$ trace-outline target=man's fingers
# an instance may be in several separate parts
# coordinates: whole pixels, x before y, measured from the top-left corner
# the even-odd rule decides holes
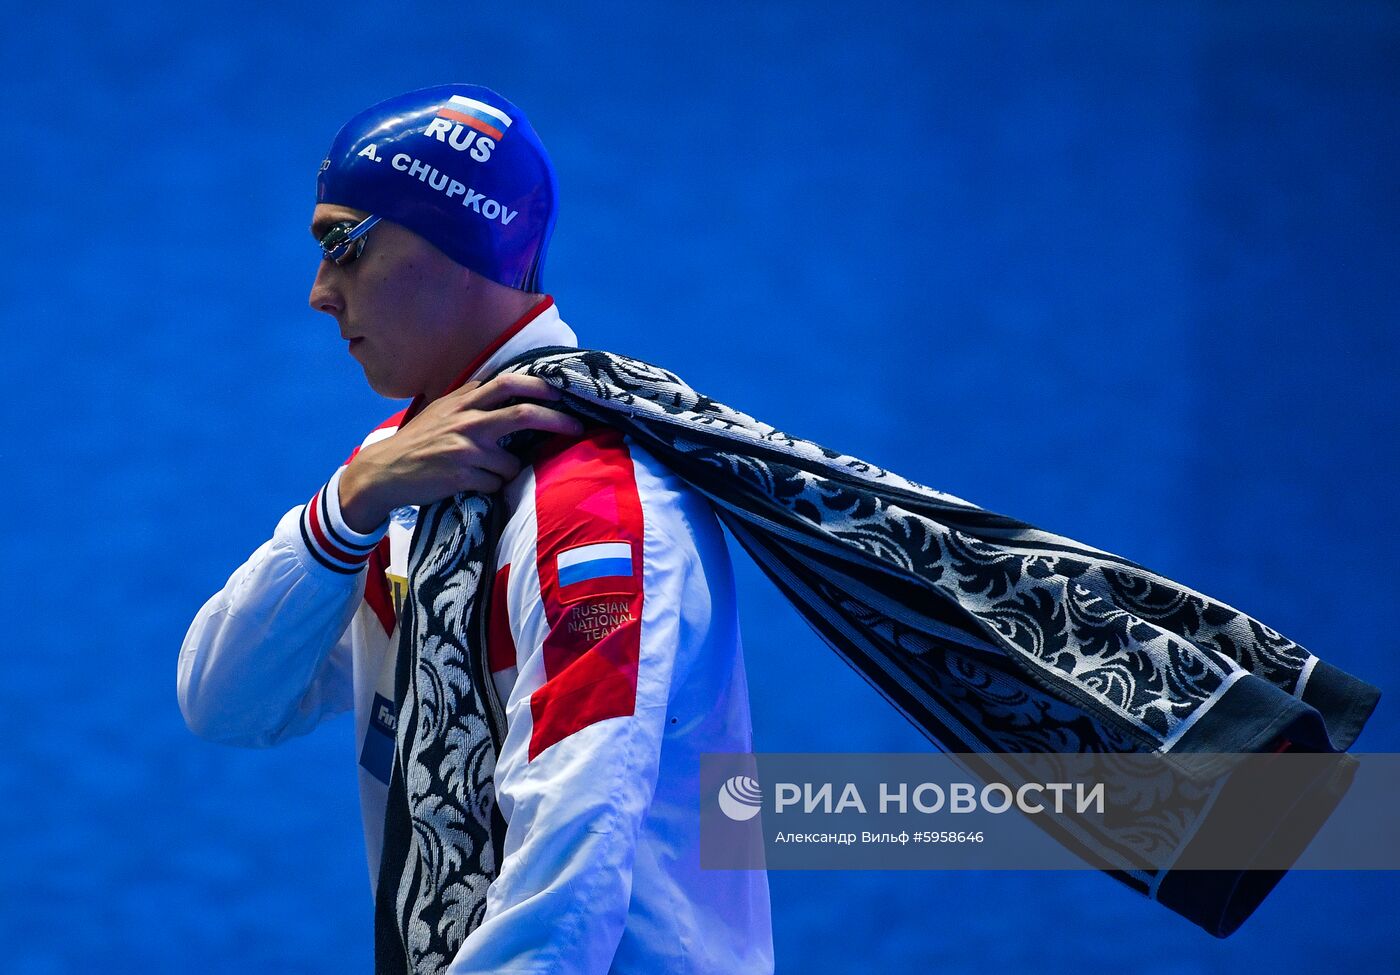
[[[506,374],[494,378],[463,398],[460,405],[464,408],[483,410],[492,410],[515,398],[557,401],[563,396],[557,389],[538,377],[515,374]]]
[[[518,457],[493,442],[488,445],[478,445],[476,453],[471,462],[472,466],[500,478],[504,483],[511,480],[521,471],[522,463]]]
[[[583,423],[575,417],[554,408],[532,403],[521,403],[484,413],[473,425],[473,430],[493,441],[519,430],[531,430],[576,435],[583,433]]]
[[[474,466],[466,472],[457,490],[487,493],[494,493],[501,490],[507,480],[492,472]]]

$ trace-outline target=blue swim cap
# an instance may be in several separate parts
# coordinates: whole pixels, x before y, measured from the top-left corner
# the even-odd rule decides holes
[[[355,115],[337,134],[317,177],[317,202],[343,205],[381,216],[414,231],[462,265],[501,284],[530,292],[541,291],[541,271],[555,220],[556,180],[548,155],[522,111],[494,91],[480,86],[453,84],[417,90],[383,101]]]

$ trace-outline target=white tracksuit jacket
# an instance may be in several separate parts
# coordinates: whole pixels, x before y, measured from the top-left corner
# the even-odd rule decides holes
[[[708,504],[631,439],[608,427],[590,427],[582,438],[553,438],[503,491],[509,514],[498,548],[487,652],[509,725],[494,775],[498,801],[508,825],[503,866],[490,888],[484,922],[465,941],[448,971],[455,973],[767,973],[773,970],[768,884],[763,871],[702,871],[699,862],[699,764],[701,752],[751,752],[751,727],[731,568],[720,526]],[[178,699],[189,728],[211,741],[262,748],[307,732],[328,717],[354,708],[362,813],[371,890],[377,882],[394,734],[393,682],[398,633],[395,593],[403,578],[416,509],[402,507],[378,532],[364,536],[346,527],[337,504],[340,469],[312,501],[283,515],[273,534],[199,611],[180,650]],[[521,352],[546,345],[578,345],[547,296],[465,371],[460,382],[480,377]],[[366,445],[394,434],[403,412],[369,435]]]

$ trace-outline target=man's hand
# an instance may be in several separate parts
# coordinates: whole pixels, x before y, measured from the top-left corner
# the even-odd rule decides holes
[[[500,438],[523,429],[580,435],[584,426],[579,419],[539,403],[504,404],[519,397],[557,403],[562,394],[540,378],[511,374],[497,377],[485,383],[473,382],[432,402],[407,425],[390,437],[360,450],[342,476],[338,487],[341,512],[347,526],[360,533],[371,533],[397,506],[429,504],[464,491],[496,492],[519,472],[522,463],[497,443]]]

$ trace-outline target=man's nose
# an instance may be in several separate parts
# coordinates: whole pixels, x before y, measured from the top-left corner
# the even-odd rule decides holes
[[[331,261],[321,260],[309,295],[309,304],[312,309],[336,316],[344,309],[344,301],[336,283],[336,273],[339,269]]]

